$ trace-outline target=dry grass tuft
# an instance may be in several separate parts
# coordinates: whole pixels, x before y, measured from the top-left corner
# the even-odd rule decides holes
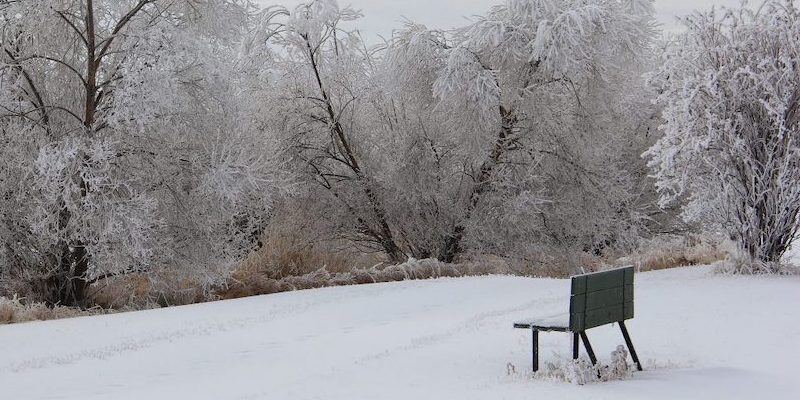
[[[627,361],[628,351],[622,346],[617,346],[617,349],[611,353],[610,359],[606,360],[609,364],[605,364],[602,359],[598,365],[592,365],[591,361],[585,356],[575,360],[559,355],[551,361],[544,362],[543,368],[537,372],[533,374],[534,378],[542,380],[571,383],[578,385],[582,385],[594,383],[629,379],[632,375],[632,367]]]
[[[146,309],[200,303],[218,299],[211,291],[210,287],[202,283],[199,277],[193,277],[162,269],[151,271],[145,274],[139,273],[120,276],[107,279],[96,284],[91,295],[91,302],[99,307],[117,309]]]
[[[84,310],[76,308],[59,306],[53,307],[49,307],[43,303],[36,302],[28,304],[24,303],[22,299],[15,297],[12,298],[0,297],[0,324],[7,324],[34,321],[41,321],[68,318],[90,315],[95,315],[108,313],[112,311],[96,308]]]
[[[6,324],[10,323],[14,321],[15,312],[15,308],[13,306],[6,298],[2,297],[0,300],[0,324]]]
[[[642,242],[639,248],[631,254],[616,260],[614,265],[633,265],[640,271],[648,271],[695,265],[706,265],[729,259],[734,251],[734,246],[728,241],[709,236],[691,234],[686,236],[660,236]]]

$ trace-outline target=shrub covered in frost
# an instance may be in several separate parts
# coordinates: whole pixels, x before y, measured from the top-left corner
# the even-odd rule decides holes
[[[597,365],[592,365],[588,357],[582,357],[576,360],[559,355],[553,360],[544,363],[543,367],[539,371],[535,373],[534,377],[540,379],[553,380],[581,385],[594,382],[601,382],[628,379],[631,375],[631,365],[627,363],[628,353],[624,346],[620,345],[611,354],[607,364],[603,364],[603,360],[599,360]]]

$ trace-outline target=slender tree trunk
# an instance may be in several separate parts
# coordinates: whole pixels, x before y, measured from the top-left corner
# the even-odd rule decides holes
[[[80,240],[71,240],[62,244],[61,255],[59,262],[59,269],[62,282],[58,282],[57,302],[63,305],[86,307],[87,303],[86,292],[88,284],[88,274],[90,259],[85,243]],[[96,55],[96,36],[93,0],[86,0],[86,8],[84,18],[86,45],[86,75],[84,85],[84,112],[83,118],[84,132],[86,136],[92,136],[96,117],[97,75],[99,64]],[[87,196],[89,188],[87,183],[81,175],[71,177],[81,187],[80,194],[81,201]],[[68,229],[69,222],[75,216],[64,206],[60,218],[61,229]]]
[[[502,119],[502,125],[492,149],[488,157],[482,164],[471,191],[462,219],[453,226],[450,234],[446,237],[438,257],[441,262],[452,263],[462,251],[462,243],[466,227],[466,223],[472,218],[473,214],[488,191],[494,178],[494,173],[502,157],[508,150],[514,127],[517,121],[513,112],[500,105],[499,109]]]
[[[359,222],[366,233],[376,240],[392,263],[399,263],[407,260],[406,256],[397,244],[388,221],[386,209],[380,199],[371,186],[369,179],[362,169],[343,127],[336,116],[331,99],[323,83],[315,52],[307,36],[302,36],[305,41],[311,67],[326,110],[328,122],[331,127],[334,146],[343,157],[351,171],[355,175],[355,179],[366,197],[378,227],[377,231],[367,222],[359,217]],[[330,186],[328,190],[334,190]]]

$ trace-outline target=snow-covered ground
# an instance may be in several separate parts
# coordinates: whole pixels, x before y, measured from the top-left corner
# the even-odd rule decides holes
[[[637,316],[628,325],[646,369],[629,380],[579,385],[529,378],[530,333],[510,328],[513,320],[565,310],[569,288],[567,280],[488,277],[418,281],[312,290],[159,310],[4,326],[0,326],[0,399],[351,399],[800,399],[800,314],[800,277],[744,277],[714,275],[708,266],[637,274]],[[614,347],[623,342],[616,327],[608,326],[589,331],[595,349],[606,361]],[[568,334],[542,334],[542,362],[569,355]],[[517,373],[508,374],[510,364],[516,367]]]

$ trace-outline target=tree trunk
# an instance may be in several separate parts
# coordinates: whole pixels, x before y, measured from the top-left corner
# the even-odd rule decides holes
[[[87,282],[88,265],[89,258],[85,247],[81,246],[75,247],[65,244],[62,249],[62,253],[59,259],[58,270],[55,275],[50,277],[48,284],[50,287],[50,299],[47,301],[52,305],[72,306],[84,308],[88,305],[87,292],[88,283]]]
[[[471,191],[463,218],[455,224],[451,232],[445,239],[444,244],[439,253],[438,260],[447,263],[453,263],[462,250],[461,244],[466,228],[466,224],[471,218],[485,194],[489,191],[495,170],[499,163],[501,158],[508,150],[514,127],[517,121],[513,112],[500,105],[499,109],[502,119],[502,125],[497,138],[487,160],[482,163],[479,172]]]
[[[364,184],[365,186],[364,191],[369,200],[379,226],[378,241],[389,259],[391,263],[401,263],[406,261],[407,257],[396,243],[392,232],[387,220],[386,212],[373,190]]]
[[[87,303],[86,292],[88,284],[89,255],[86,249],[86,244],[79,240],[71,240],[62,244],[58,268],[53,284],[56,290],[53,297],[53,302],[60,305],[86,307]],[[84,113],[83,118],[84,132],[87,136],[91,136],[96,117],[97,83],[97,74],[99,67],[99,61],[96,56],[96,36],[93,0],[87,0],[84,18],[86,45],[86,76],[84,82]],[[62,210],[59,220],[61,230],[69,229],[69,222],[74,217],[71,212],[66,209],[66,205],[62,204]],[[89,186],[79,174],[71,178],[80,186],[80,197],[81,201],[88,195]]]

